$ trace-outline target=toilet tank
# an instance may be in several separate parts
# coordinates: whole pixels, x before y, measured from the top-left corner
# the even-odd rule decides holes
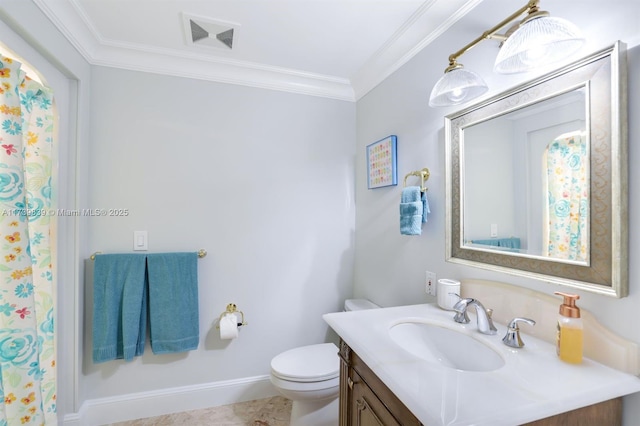
[[[372,302],[366,299],[346,299],[344,305],[345,311],[351,311],[371,309],[379,308],[381,307]]]

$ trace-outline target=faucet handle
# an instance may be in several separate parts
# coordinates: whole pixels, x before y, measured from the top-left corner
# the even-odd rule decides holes
[[[493,309],[489,308],[488,308],[484,310],[486,312],[490,330],[494,333],[491,334],[496,334],[497,330],[497,329],[494,325],[492,319]]]
[[[456,312],[455,316],[454,317],[454,321],[458,323],[466,324],[470,322],[470,319],[467,314],[466,310],[461,312]]]
[[[462,297],[457,293],[453,292],[449,292],[448,294],[454,296],[456,296],[458,299],[458,301],[462,299]]]
[[[466,308],[468,301],[465,301],[459,294],[455,293],[449,293],[450,295],[454,295],[459,298],[458,302],[455,304],[453,308],[456,313],[454,317],[454,321],[458,323],[466,324],[470,322],[470,320],[466,311]],[[472,300],[471,298],[466,300]],[[462,309],[457,308],[461,307]]]
[[[534,320],[526,318],[516,317],[508,324],[508,329],[506,334],[502,340],[505,345],[516,348],[521,348],[524,346],[524,342],[521,339],[519,331],[518,323],[523,322],[528,324],[532,326],[536,323]]]

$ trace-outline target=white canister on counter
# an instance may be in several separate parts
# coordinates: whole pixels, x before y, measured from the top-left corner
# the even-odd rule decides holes
[[[438,306],[444,309],[449,310],[453,310],[453,306],[461,299],[456,295],[460,295],[460,281],[456,280],[443,278],[438,280],[436,290],[437,302]]]

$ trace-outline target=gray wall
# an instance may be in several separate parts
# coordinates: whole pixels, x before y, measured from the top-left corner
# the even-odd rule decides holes
[[[445,262],[445,165],[444,116],[464,107],[432,109],[427,105],[431,89],[447,65],[447,57],[483,32],[514,8],[513,1],[491,0],[481,4],[446,33],[359,101],[357,107],[356,218],[356,269],[354,289],[355,296],[366,297],[383,306],[422,303],[432,300],[424,292],[425,270],[435,271],[439,276],[459,279],[472,278],[501,281],[551,294],[559,288],[546,283]],[[400,183],[406,173],[428,167],[432,173],[427,185],[432,213],[420,236],[403,236],[399,234],[398,207],[401,187],[368,190],[366,184],[365,146],[389,134],[396,134],[398,138],[398,169]],[[609,46],[619,39],[633,46],[638,44],[640,33],[640,3],[633,1],[600,2],[596,1],[554,1],[541,4],[554,15],[570,19],[582,29],[588,41],[581,56]],[[606,326],[628,339],[640,343],[640,329],[636,326],[640,296],[640,238],[631,231],[629,252],[630,276],[630,293],[627,298],[617,299],[581,292],[580,306],[593,313]],[[498,50],[496,42],[486,41],[463,55],[459,62],[483,76],[490,87],[487,98],[542,73],[505,76],[492,73],[492,65]],[[634,119],[640,112],[640,47],[629,51],[629,165],[640,163],[640,123]],[[629,172],[629,215],[632,229],[640,208],[640,175],[632,165]],[[640,414],[640,394],[625,398],[625,425],[633,425]]]
[[[89,203],[93,208],[126,208],[129,216],[92,218],[89,224],[90,250],[106,252],[131,251],[134,230],[148,230],[149,251],[193,251],[204,247],[209,254],[199,262],[201,344],[198,350],[187,354],[154,356],[148,347],[143,356],[130,363],[116,362],[94,365],[90,362],[90,335],[86,332],[83,374],[83,394],[89,399],[268,374],[272,357],[281,352],[300,345],[323,342],[329,337],[327,325],[320,319],[323,313],[340,310],[344,299],[352,292],[355,201],[353,194],[355,122],[355,103],[252,88],[94,66],[92,73],[90,120],[92,124],[89,180],[91,184]],[[221,342],[214,324],[227,303],[235,302],[249,324],[233,342]],[[85,305],[85,324],[89,324],[90,304]]]

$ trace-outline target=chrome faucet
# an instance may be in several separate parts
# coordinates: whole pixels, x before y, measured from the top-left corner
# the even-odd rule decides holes
[[[507,332],[503,339],[504,344],[511,347],[516,348],[523,348],[524,344],[520,336],[518,324],[519,322],[523,322],[528,324],[532,326],[536,324],[534,320],[526,318],[516,317],[509,323]]]
[[[497,334],[497,330],[494,325],[491,318],[491,310],[487,310],[477,299],[469,298],[465,298],[457,302],[453,307],[453,309],[456,313],[454,320],[459,323],[469,323],[470,320],[467,314],[467,310],[470,305],[476,307],[478,332],[485,334],[492,335]]]

